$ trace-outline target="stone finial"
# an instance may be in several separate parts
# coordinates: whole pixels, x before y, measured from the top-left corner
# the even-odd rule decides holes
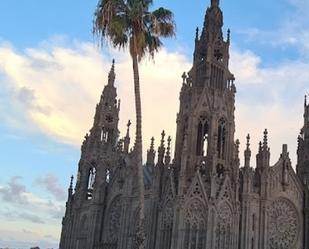
[[[161,142],[160,147],[164,148],[162,147],[164,147],[165,137],[165,131],[163,130],[161,134]]]
[[[171,137],[169,136],[167,140],[168,144],[167,142],[167,148],[165,158],[165,164],[168,165],[170,163],[171,159],[170,153],[171,151]]]
[[[248,134],[246,138],[247,139],[246,148],[245,153],[244,151],[245,159],[245,168],[249,168],[250,166],[251,153],[250,146],[250,134]]]
[[[231,32],[229,28],[227,31],[227,42],[231,42],[230,41]]]
[[[73,189],[73,184],[74,176],[72,175],[70,179],[70,184],[69,188],[72,189]]]
[[[211,0],[211,6],[214,7],[218,7],[220,3],[220,1],[218,0]]]
[[[132,124],[130,120],[128,120],[127,127],[127,132],[126,136],[129,136],[130,128],[131,124]]]
[[[186,84],[187,76],[186,72],[185,71],[182,75],[183,82],[184,86]]]
[[[127,153],[129,152],[130,140],[130,131],[131,121],[129,120],[127,124],[127,130],[126,137],[125,137],[123,142],[124,146],[124,152]]]
[[[198,41],[199,37],[199,28],[197,26],[196,31],[196,35],[195,40]]]
[[[250,134],[248,134],[246,138],[247,140],[246,147],[247,145],[246,149],[249,150],[250,150]]]
[[[238,138],[236,141],[236,151],[238,157],[239,155],[240,142]]]
[[[267,149],[268,147],[268,132],[266,128],[264,132],[263,145],[263,149]]]
[[[170,155],[171,151],[171,143],[172,139],[170,135],[167,139],[167,147],[166,154]]]
[[[154,140],[155,140],[153,136],[151,139],[150,151],[154,151]]]
[[[112,65],[111,70],[110,70],[108,78],[108,85],[114,85],[116,75],[115,74],[115,61],[113,58]]]
[[[259,152],[263,151],[262,150],[262,142],[260,140],[259,145]]]
[[[68,190],[68,200],[70,200],[73,194],[73,184],[74,176],[72,175],[70,179],[70,184]]]
[[[265,129],[264,133],[263,144],[261,141],[259,147],[259,152],[257,156],[257,168],[265,168],[269,167],[270,159],[270,150],[268,146],[268,133],[267,129]]]
[[[164,146],[165,140],[165,131],[163,130],[161,134],[161,141],[158,151],[158,163],[164,164],[163,163],[163,162],[165,151],[165,144]]]
[[[151,140],[150,148],[147,152],[147,165],[151,165],[154,166],[155,157],[154,142],[154,137],[152,137]]]

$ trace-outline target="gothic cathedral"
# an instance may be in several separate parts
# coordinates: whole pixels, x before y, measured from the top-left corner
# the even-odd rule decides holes
[[[193,65],[190,71],[182,75],[182,86],[180,94],[180,107],[177,116],[177,128],[174,158],[171,154],[171,138],[162,133],[161,143],[156,153],[153,138],[150,148],[147,152],[147,161],[144,167],[146,234],[146,249],[309,249],[309,106],[305,100],[304,126],[298,139],[298,151],[297,174],[293,169],[290,160],[287,145],[283,145],[279,161],[274,165],[270,166],[270,150],[268,146],[268,133],[266,129],[256,157],[256,164],[253,169],[251,162],[250,138],[248,134],[243,167],[240,161],[239,141],[234,139],[235,127],[235,98],[236,90],[234,76],[229,70],[230,31],[225,39],[222,31],[223,15],[219,5],[219,0],[211,0],[211,6],[207,9],[203,29],[196,31]],[[125,137],[119,138],[118,122],[120,105],[114,84],[115,80],[115,68],[114,62],[96,110],[93,126],[83,142],[76,183],[73,191],[73,177],[69,188],[65,215],[63,219],[60,249],[136,249],[135,238],[138,213],[138,197],[137,174],[134,149],[130,149],[130,123]]]

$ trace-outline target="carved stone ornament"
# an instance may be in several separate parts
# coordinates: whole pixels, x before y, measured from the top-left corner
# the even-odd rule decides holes
[[[268,243],[269,249],[291,249],[295,248],[295,244],[297,240],[300,228],[299,225],[299,219],[297,210],[291,202],[285,199],[280,199],[273,201],[268,209],[267,214],[268,212]]]
[[[121,216],[122,204],[120,198],[118,197],[111,203],[109,215],[108,230],[108,239],[114,242],[118,241],[118,237],[120,229],[120,224]]]

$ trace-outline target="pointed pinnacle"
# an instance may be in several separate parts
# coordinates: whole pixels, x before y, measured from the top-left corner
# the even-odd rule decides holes
[[[169,136],[167,140],[168,143],[167,148],[167,152],[169,155],[170,151],[171,147],[170,148],[171,142],[171,137]]]
[[[132,121],[128,120],[127,127],[127,132],[126,136],[129,137],[130,130],[131,122]]]
[[[307,95],[305,95],[304,106],[305,107],[307,107]]]
[[[230,40],[231,32],[229,28],[227,31],[227,41],[230,42]]]
[[[70,179],[71,179],[70,182],[70,187],[68,188],[72,189],[73,188],[73,184],[74,176],[72,175]]]
[[[265,150],[268,146],[268,133],[267,129],[265,129],[264,134],[263,144],[263,148],[265,148]]]
[[[238,138],[236,141],[236,146],[237,152],[239,155],[239,152],[240,142]]]
[[[198,41],[199,35],[199,28],[197,26],[196,31],[196,39],[195,37],[196,41]]]
[[[151,139],[150,151],[154,151],[154,140],[155,140],[153,136]]]
[[[214,7],[218,7],[219,5],[219,0],[211,0],[211,6]]]
[[[111,70],[110,70],[108,78],[108,84],[110,85],[114,85],[115,77],[115,61],[113,58],[112,65]]]
[[[161,147],[164,147],[164,143],[165,141],[164,142],[165,135],[165,131],[163,130],[161,134]]]
[[[259,152],[263,151],[262,150],[262,142],[260,140],[259,145]]]
[[[183,83],[184,85],[186,83],[187,75],[185,71],[182,75]]]
[[[247,140],[247,145],[246,143],[247,147],[247,150],[251,149],[250,148],[250,134],[248,134],[246,138]]]

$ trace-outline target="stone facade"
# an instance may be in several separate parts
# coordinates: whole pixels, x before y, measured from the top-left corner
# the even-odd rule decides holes
[[[281,156],[275,165],[270,166],[270,150],[268,146],[268,134],[266,129],[256,157],[256,168],[251,167],[250,135],[247,139],[247,147],[244,153],[244,167],[240,165],[239,141],[234,139],[235,127],[234,113],[236,88],[234,82],[235,78],[229,70],[230,31],[225,40],[223,36],[223,17],[218,0],[212,0],[211,5],[207,10],[202,31],[196,30],[194,58],[192,70],[182,75],[182,88],[180,94],[180,108],[177,117],[177,128],[174,159],[171,154],[171,138],[162,133],[161,143],[156,153],[153,138],[150,148],[147,152],[147,161],[144,169],[146,232],[146,249],[308,249],[309,219],[309,196],[308,192],[309,176],[309,106],[305,100],[305,123],[299,138],[297,173],[293,170],[286,145],[283,145]],[[129,122],[126,136],[120,140],[118,128],[120,101],[118,100],[115,85],[114,62],[97,108],[93,126],[82,145],[76,185],[73,192],[73,177],[69,188],[65,215],[63,219],[60,249],[135,249],[135,237],[138,213],[138,196],[137,173],[134,150],[130,150]]]

